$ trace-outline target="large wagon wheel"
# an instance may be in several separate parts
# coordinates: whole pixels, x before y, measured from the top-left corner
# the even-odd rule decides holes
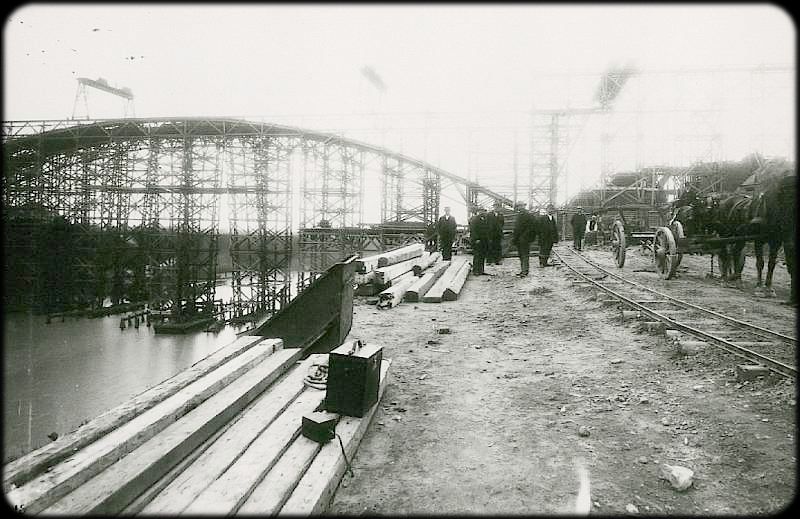
[[[679,244],[681,239],[685,238],[685,236],[682,224],[680,221],[674,220],[670,226],[673,236],[675,240],[677,249],[680,250]],[[681,262],[683,253],[677,252],[675,267],[677,269]]]
[[[677,269],[678,260],[675,240],[672,231],[666,227],[658,227],[655,234],[653,244],[656,270],[662,279],[671,279],[674,275]]]
[[[620,220],[615,220],[612,228],[611,247],[612,253],[616,263],[619,268],[623,267],[625,262],[626,246],[626,241],[624,227]]]

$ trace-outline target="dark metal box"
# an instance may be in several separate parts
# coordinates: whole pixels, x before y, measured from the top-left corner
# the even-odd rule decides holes
[[[382,346],[366,344],[359,348],[354,347],[354,343],[348,342],[330,352],[326,399],[326,410],[348,416],[361,417],[377,402],[380,379],[380,367],[382,359]]]

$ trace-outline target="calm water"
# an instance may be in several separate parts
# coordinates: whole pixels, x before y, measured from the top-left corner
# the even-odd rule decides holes
[[[235,330],[228,327],[216,334],[201,332],[184,335],[155,335],[152,329],[142,325],[138,329],[131,327],[120,331],[118,315],[94,319],[67,319],[62,323],[59,318],[47,325],[44,317],[22,314],[4,315],[3,350],[4,354],[3,389],[4,461],[49,442],[47,435],[52,432],[62,435],[74,429],[84,421],[94,417],[175,374],[236,339]]]
[[[63,435],[75,429],[82,423],[120,404],[188,367],[236,339],[236,332],[245,330],[247,326],[237,328],[227,327],[217,333],[196,332],[184,335],[157,335],[142,323],[139,328],[129,327],[121,331],[119,327],[120,315],[94,319],[80,318],[54,319],[48,325],[44,316],[16,313],[3,315],[3,460],[8,461],[49,442],[48,435],[53,432]],[[306,269],[321,270],[339,259],[335,253],[329,257],[293,255],[290,287],[292,298],[296,295],[299,275],[307,274]],[[216,287],[215,299],[229,300],[232,294],[229,278]]]
[[[184,335],[157,335],[142,323],[138,329],[131,326],[121,331],[119,327],[120,315],[94,319],[78,318],[54,319],[48,325],[44,316],[16,313],[3,315],[3,460],[7,461],[49,442],[47,435],[53,432],[63,435],[73,430],[86,420],[93,418],[168,378],[235,340],[237,332],[248,327],[226,327],[218,333],[196,332]],[[228,279],[225,284],[216,286],[215,298],[228,300],[232,293]],[[298,271],[291,273],[291,296],[296,294]]]

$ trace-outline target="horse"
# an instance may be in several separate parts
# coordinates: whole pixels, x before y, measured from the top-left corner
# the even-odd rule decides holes
[[[726,282],[735,282],[737,286],[741,286],[741,276],[745,263],[744,247],[749,239],[759,242],[760,238],[746,238],[750,236],[758,236],[761,226],[753,223],[757,202],[750,196],[742,194],[734,194],[721,199],[712,209],[710,217],[710,227],[718,237],[732,240],[721,245],[718,250],[722,279]],[[763,262],[763,248],[756,247],[757,262]]]
[[[721,277],[726,284],[732,281],[740,285],[742,271],[745,263],[744,248],[749,236],[757,234],[760,226],[752,222],[756,206],[752,197],[741,194],[727,195],[713,194],[701,199],[692,191],[684,194],[673,203],[673,221],[681,222],[686,237],[705,235],[727,239],[724,243],[709,247],[712,253],[718,256],[720,265]]]
[[[796,176],[792,170],[786,170],[776,178],[768,179],[764,182],[765,187],[756,205],[755,215],[751,223],[764,238],[755,242],[757,261],[757,289],[762,286],[763,256],[763,245],[765,241],[769,246],[768,268],[764,286],[773,296],[772,279],[779,249],[783,247],[787,270],[790,276],[790,296],[787,304],[796,305],[797,301],[795,278],[795,264]]]

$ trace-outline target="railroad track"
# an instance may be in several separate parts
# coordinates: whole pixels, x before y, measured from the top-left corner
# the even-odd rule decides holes
[[[604,303],[622,305],[622,319],[644,319],[652,326],[662,323],[666,334],[688,349],[701,347],[707,344],[720,348],[753,364],[759,365],[786,377],[796,377],[795,349],[797,342],[796,338],[739,320],[679,299],[625,278],[607,269],[574,250],[566,248],[554,248],[553,253],[557,260],[572,273],[576,283],[595,288],[605,297]]]

